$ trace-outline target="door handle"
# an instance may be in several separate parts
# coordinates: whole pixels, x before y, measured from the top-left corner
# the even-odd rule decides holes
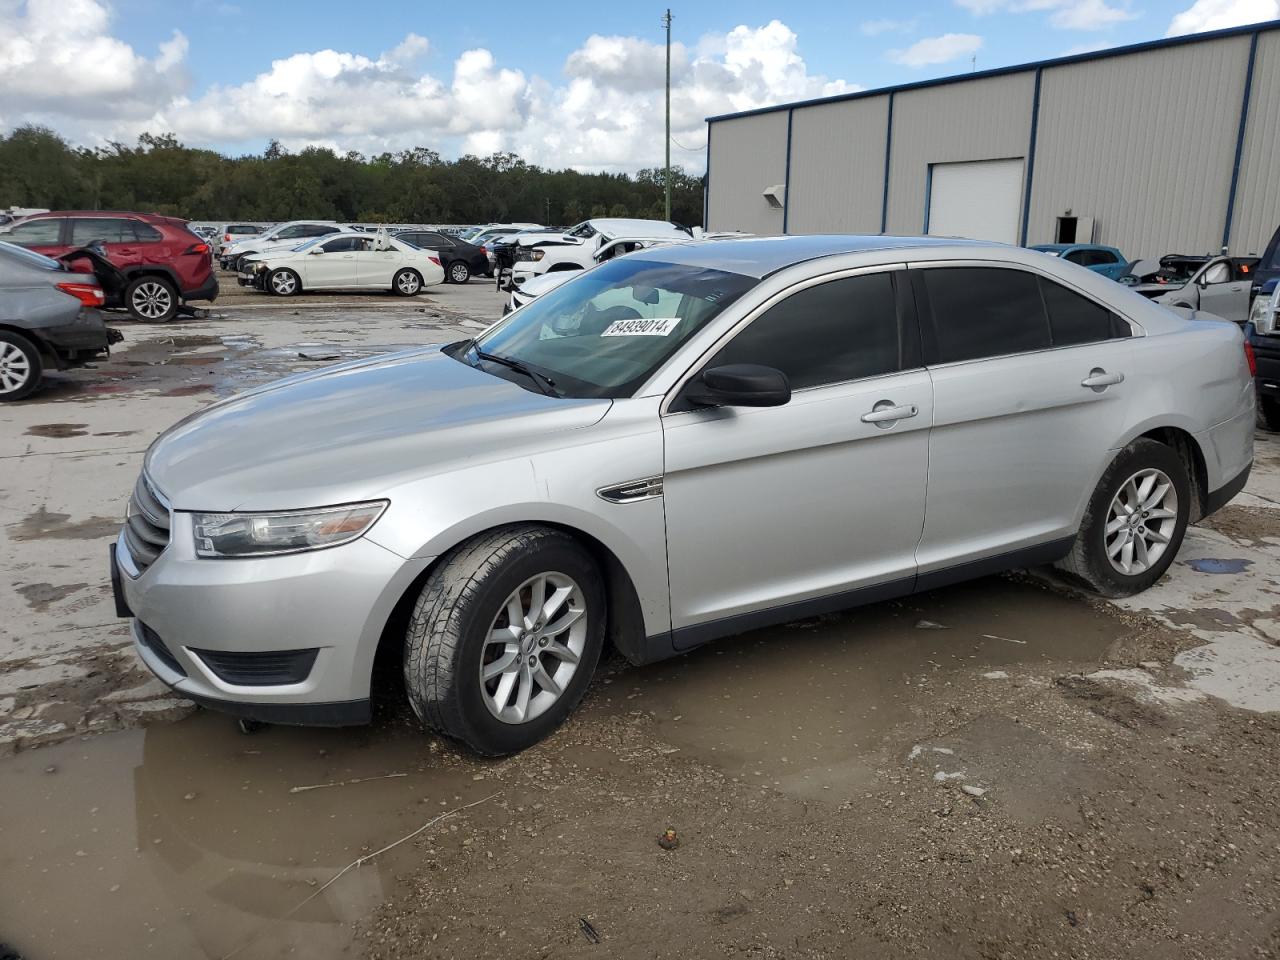
[[[1122,383],[1124,379],[1124,373],[1109,373],[1101,368],[1093,368],[1088,376],[1081,381],[1081,386],[1100,392],[1109,386]]]
[[[918,407],[914,404],[895,405],[891,401],[883,400],[876,403],[872,410],[862,415],[860,419],[863,423],[885,424],[904,419],[915,417],[918,413]]]

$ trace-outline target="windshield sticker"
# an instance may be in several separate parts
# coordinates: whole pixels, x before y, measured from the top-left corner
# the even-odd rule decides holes
[[[680,322],[681,317],[666,318],[634,319],[614,321],[599,335],[603,337],[624,336],[668,336]]]

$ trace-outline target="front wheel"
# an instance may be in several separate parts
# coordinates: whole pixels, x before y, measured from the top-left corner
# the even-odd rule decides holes
[[[176,289],[168,280],[157,276],[142,276],[132,281],[125,292],[125,303],[133,317],[141,322],[158,323],[171,321],[176,315],[179,305],[179,299]]]
[[[410,703],[424,725],[485,755],[503,755],[523,750],[550,734],[579,703],[589,684],[603,645],[606,617],[606,597],[602,579],[594,559],[582,545],[565,533],[537,526],[515,526],[483,534],[453,550],[430,574],[416,603],[406,638],[404,672]]]
[[[295,296],[301,290],[301,282],[299,276],[292,270],[285,268],[279,268],[271,272],[267,278],[267,287],[273,294],[283,297]]]
[[[1102,596],[1126,597],[1148,589],[1169,569],[1183,540],[1189,517],[1191,490],[1186,466],[1176,452],[1167,445],[1142,437],[1123,448],[1104,474],[1090,500],[1071,553],[1057,566],[1082,580]]]
[[[10,331],[0,330],[0,402],[18,401],[25,398],[35,390],[41,381],[43,366],[39,351],[32,342],[19,334]]]
[[[403,296],[414,296],[420,292],[423,284],[421,276],[413,269],[401,269],[393,279],[393,292]]]

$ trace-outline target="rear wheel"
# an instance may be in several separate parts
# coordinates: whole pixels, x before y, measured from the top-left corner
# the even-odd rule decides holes
[[[126,287],[125,304],[134,318],[142,322],[159,323],[171,321],[176,315],[179,305],[179,298],[175,287],[167,279],[157,276],[143,276],[135,279]]]
[[[450,264],[448,270],[448,278],[451,283],[461,284],[466,282],[470,279],[471,273],[468,265],[465,261],[457,260]]]
[[[421,276],[414,270],[405,268],[399,271],[393,279],[393,292],[403,296],[414,296],[421,291],[423,284]]]
[[[404,672],[410,703],[421,720],[432,730],[460,741],[482,755],[502,755],[525,749],[551,733],[579,703],[589,684],[603,645],[607,599],[595,560],[576,540],[562,532],[535,526],[517,526],[483,534],[455,549],[428,577],[416,604],[406,638]]]
[[[1061,569],[1083,580],[1097,592],[1108,597],[1130,596],[1149,588],[1163,575],[1174,560],[1185,533],[1189,515],[1191,492],[1186,465],[1171,447],[1147,438],[1138,438],[1122,450],[1104,473],[1085,511],[1084,519],[1070,555],[1058,564]]]
[[[1280,431],[1280,399],[1272,397],[1260,397],[1260,410],[1263,422],[1268,430],[1275,431]]]
[[[267,287],[275,295],[285,297],[296,295],[301,289],[301,283],[298,274],[287,268],[278,268],[269,274],[267,280]]]
[[[20,400],[31,394],[39,385],[42,375],[43,365],[39,351],[31,341],[16,333],[0,330],[0,403]]]

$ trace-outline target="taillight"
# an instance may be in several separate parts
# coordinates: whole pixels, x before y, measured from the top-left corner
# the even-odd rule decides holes
[[[482,254],[486,254],[487,256],[487,248],[485,245],[481,245],[479,249]]]
[[[1257,373],[1257,366],[1256,357],[1251,343],[1246,339],[1243,344],[1250,375],[1252,377],[1256,377]]]
[[[199,242],[190,246],[184,253],[188,255],[199,254],[204,254],[206,255],[210,253],[210,248],[208,244],[203,242]]]
[[[85,307],[99,307],[104,305],[105,297],[101,287],[95,284],[71,282],[57,284],[57,288],[79,300]]]
[[[442,266],[441,261],[438,256],[429,256],[428,259],[433,263],[438,266]]]

